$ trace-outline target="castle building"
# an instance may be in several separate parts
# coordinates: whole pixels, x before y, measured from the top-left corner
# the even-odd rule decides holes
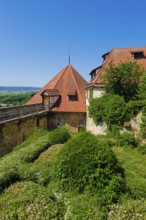
[[[112,61],[115,66],[121,62],[130,61],[135,61],[142,65],[146,70],[146,47],[139,47],[135,48],[114,48],[110,51],[102,55],[103,61],[101,65],[93,69],[90,73],[91,79],[88,84],[83,77],[78,73],[70,63],[65,67],[50,81],[25,104],[30,104],[43,103],[48,111],[48,128],[53,129],[62,125],[65,124],[73,131],[78,131],[82,127],[87,127],[85,128],[95,134],[104,134],[106,128],[105,124],[95,125],[94,121],[89,117],[88,110],[89,102],[90,98],[100,97],[106,92],[104,83],[101,76],[105,74],[104,68]]]
[[[86,123],[86,112],[85,93],[85,89],[87,85],[87,83],[83,77],[77,72],[71,64],[70,64],[65,67],[50,81],[39,91],[25,104],[30,104],[43,103],[48,111],[48,127],[49,129],[53,129],[62,125],[64,125],[68,126],[70,130],[74,131],[78,131],[80,128],[85,127]]]
[[[101,76],[105,74],[104,68],[106,68],[110,62],[113,62],[114,65],[116,65],[120,63],[120,62],[131,61],[135,61],[140,64],[142,64],[145,69],[146,69],[146,47],[138,47],[136,48],[114,48],[110,51],[102,55],[103,61],[103,63],[99,66],[95,68],[90,72],[91,80],[87,85],[86,88],[86,104],[87,108],[86,125],[87,130],[88,130],[95,134],[104,134],[105,132],[106,126],[103,124],[98,125],[100,126],[96,126],[94,122],[89,116],[88,112],[89,100],[91,98],[101,97],[106,91],[105,92],[105,87]]]

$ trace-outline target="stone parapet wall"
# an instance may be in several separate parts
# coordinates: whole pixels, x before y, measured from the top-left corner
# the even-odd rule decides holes
[[[0,108],[0,122],[7,121],[5,120],[10,120],[15,118],[19,118],[24,116],[29,115],[40,112],[41,111],[45,111],[45,106],[42,104],[34,104],[30,105],[26,105],[13,107],[5,108]]]

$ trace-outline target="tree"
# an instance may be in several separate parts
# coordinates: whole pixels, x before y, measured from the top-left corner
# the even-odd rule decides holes
[[[138,62],[127,61],[125,62],[121,62],[117,65],[114,65],[113,62],[110,62],[108,66],[103,70],[105,70],[105,74],[104,77],[106,90],[109,94],[110,93],[122,96],[125,100],[126,101],[132,100],[136,100],[138,97],[138,93],[139,85],[142,75],[146,72],[143,67],[143,66],[137,63]]]

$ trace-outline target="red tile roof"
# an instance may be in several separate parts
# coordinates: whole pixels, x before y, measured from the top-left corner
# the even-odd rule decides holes
[[[133,61],[137,61],[140,65],[141,63],[146,70],[146,47],[138,47],[136,48],[114,48],[109,52],[105,54],[102,56],[104,59],[103,63],[100,67],[100,71],[99,69],[98,73],[94,79],[88,83],[87,88],[93,86],[100,86],[98,87],[104,86],[100,77],[102,75],[105,73],[104,70],[104,68],[108,66],[109,62],[113,61],[113,64],[117,65],[118,63],[123,62],[130,60]],[[144,56],[143,58],[139,59],[134,59],[133,54],[133,53],[137,53],[135,52],[143,52]],[[98,66],[97,68],[93,70],[93,71],[99,68]],[[92,71],[91,72],[92,74]]]
[[[51,111],[60,112],[86,112],[85,101],[85,88],[87,84],[87,83],[81,75],[69,64],[63,69],[50,81],[39,91],[25,104],[43,103],[42,102],[42,98],[41,94],[42,94],[44,90],[49,90],[56,89],[60,92],[61,96],[61,101],[59,106],[57,107],[54,106],[51,110]],[[68,102],[68,96],[71,90],[72,92],[76,91],[78,99],[76,100],[78,101]]]
[[[58,89],[47,89],[43,91],[41,95],[42,96],[49,96],[47,97],[51,96],[49,97],[54,96],[60,96],[61,95]]]

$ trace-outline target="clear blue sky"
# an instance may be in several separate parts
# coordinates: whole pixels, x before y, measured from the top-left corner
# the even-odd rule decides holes
[[[68,64],[69,43],[71,50],[71,63],[80,74],[87,80],[89,80],[88,73],[102,62],[101,55],[115,47],[129,47],[146,46],[146,0],[0,0],[0,86],[43,86],[65,66]]]

